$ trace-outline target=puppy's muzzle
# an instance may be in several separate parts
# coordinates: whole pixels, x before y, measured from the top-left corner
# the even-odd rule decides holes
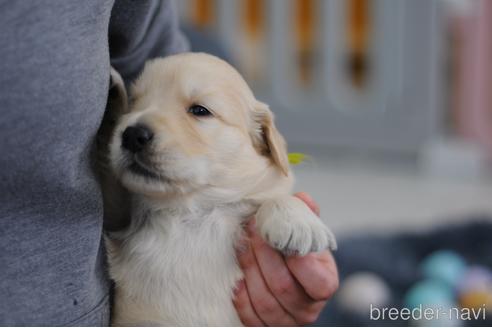
[[[152,140],[154,135],[152,131],[147,127],[143,125],[137,125],[133,126],[127,127],[124,131],[122,135],[122,147],[127,150],[133,153],[137,153],[143,150],[147,146],[149,145]]]

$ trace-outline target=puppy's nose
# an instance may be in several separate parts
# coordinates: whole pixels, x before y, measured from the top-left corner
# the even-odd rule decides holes
[[[151,130],[147,127],[143,125],[137,125],[133,126],[127,127],[124,131],[122,135],[122,147],[132,152],[132,153],[136,153],[144,149],[144,147],[153,139],[153,134]]]

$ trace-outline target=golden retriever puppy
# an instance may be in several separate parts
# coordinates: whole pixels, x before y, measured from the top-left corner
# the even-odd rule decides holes
[[[128,204],[120,204],[131,209],[131,224],[122,232],[113,234],[107,239],[111,276],[116,283],[113,325],[156,325],[193,326],[197,325],[234,326],[241,325],[232,302],[234,287],[243,274],[236,261],[235,250],[242,237],[245,220],[256,214],[257,226],[264,239],[285,254],[304,254],[337,246],[331,232],[302,201],[291,196],[293,177],[289,167],[285,143],[274,124],[273,116],[267,105],[258,101],[238,72],[225,62],[208,54],[188,53],[150,61],[130,90],[130,103],[116,124],[109,146],[110,165],[116,178],[129,193]]]

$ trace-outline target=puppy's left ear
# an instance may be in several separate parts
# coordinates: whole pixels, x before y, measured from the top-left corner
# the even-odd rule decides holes
[[[257,101],[253,110],[254,129],[252,137],[254,147],[262,154],[269,157],[272,161],[281,171],[287,177],[289,170],[289,164],[287,152],[287,146],[284,139],[277,129],[274,123],[274,116],[267,104]]]
[[[128,112],[128,97],[126,88],[123,79],[119,73],[111,66],[110,75],[110,84],[108,93],[108,101],[107,110],[109,110],[114,114],[119,116]]]

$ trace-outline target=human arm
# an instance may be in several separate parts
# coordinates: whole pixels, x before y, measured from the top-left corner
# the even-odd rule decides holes
[[[146,0],[142,1],[116,0],[112,10],[108,32],[111,64],[121,75],[127,84],[137,77],[142,70],[146,61],[153,58],[166,56],[187,51],[189,50],[189,44],[179,27],[178,16],[174,1],[167,0]]]

